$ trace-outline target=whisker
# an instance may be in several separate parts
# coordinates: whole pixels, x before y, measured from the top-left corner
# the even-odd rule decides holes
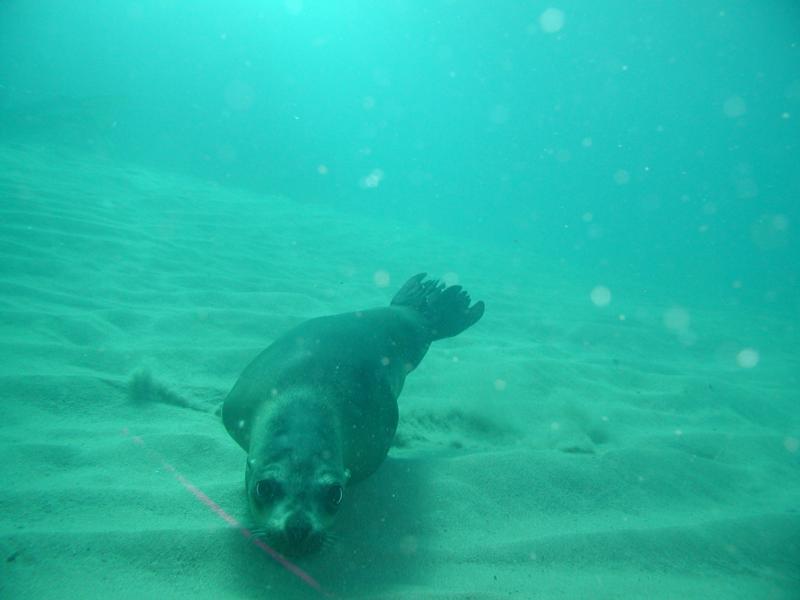
[[[245,527],[245,530],[253,537],[262,540],[267,536],[267,528],[258,526],[259,527],[253,526],[255,527]]]
[[[254,536],[258,538],[262,538],[266,536],[266,528],[262,527],[258,527],[256,528],[249,528],[250,533]]]
[[[339,536],[331,533],[326,533],[322,540],[321,547],[322,550],[329,550],[336,546],[340,540]]]

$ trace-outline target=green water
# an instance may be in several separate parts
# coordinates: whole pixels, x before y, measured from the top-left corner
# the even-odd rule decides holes
[[[798,44],[800,9],[790,0],[770,2],[651,2],[637,7],[627,2],[564,2],[546,14],[547,3],[509,1],[491,7],[482,2],[237,2],[228,9],[210,2],[157,2],[3,3],[0,46],[4,135],[35,135],[84,144],[105,153],[301,200],[393,217],[496,243],[516,243],[528,251],[615,273],[624,273],[711,293],[736,294],[796,307],[797,199],[800,188],[796,172],[800,92]]]
[[[397,561],[315,562],[308,569],[339,596],[400,598],[591,597],[593,576],[604,580],[597,597],[691,597],[707,566],[722,596],[750,598],[800,598],[798,416],[798,317],[800,313],[800,4],[795,1],[460,1],[456,0],[116,1],[6,0],[0,4],[0,145],[4,400],[16,406],[2,442],[9,453],[33,434],[26,405],[56,420],[66,417],[49,402],[63,389],[95,389],[77,411],[94,415],[100,380],[121,383],[139,364],[156,362],[155,375],[185,394],[215,399],[227,390],[252,352],[303,318],[384,303],[404,278],[422,270],[457,281],[488,304],[483,328],[428,358],[403,395],[409,412],[396,460],[422,460],[445,483],[451,466],[460,475],[424,500],[431,524],[450,493],[458,493],[475,523],[503,522],[475,542],[486,555],[443,554],[424,528],[411,537],[398,528]],[[699,485],[671,507],[668,493],[693,466],[671,462],[658,490],[625,493],[624,513],[635,520],[657,503],[665,541],[679,547],[685,524],[742,518],[743,542],[717,521],[694,540],[685,562],[676,551],[626,569],[593,557],[606,543],[624,564],[626,541],[589,538],[608,514],[582,520],[563,519],[522,548],[509,520],[555,510],[570,494],[522,507],[515,493],[540,496],[521,474],[528,459],[545,469],[569,457],[629,451],[603,495],[652,471],[683,435],[695,426],[692,455],[711,462],[732,451],[729,462],[706,472],[723,493]],[[55,582],[35,570],[37,541],[16,537],[15,523],[32,521],[24,508],[45,485],[9,495],[2,535],[8,594],[42,598],[69,579],[70,557],[42,557]],[[213,575],[200,591],[178,561],[129,596],[165,593],[159,584],[177,577],[176,597],[268,597],[262,588],[219,586]],[[424,416],[426,397],[440,398],[443,410],[461,401],[481,418]],[[456,457],[425,454],[427,435],[477,458],[472,472]],[[589,437],[548,442],[564,409]],[[480,425],[491,412],[524,423],[520,436]],[[496,464],[497,502],[468,476]],[[239,471],[214,482],[236,512]],[[137,571],[120,570],[97,597],[123,589]],[[205,434],[235,463],[239,457],[212,423]],[[403,580],[420,562],[436,556],[437,574]],[[575,486],[591,496],[598,473],[576,470]],[[96,573],[95,554],[76,552],[74,570]],[[615,425],[606,425],[616,401],[631,396]],[[120,545],[115,556],[140,556],[148,547]],[[68,453],[82,446],[56,425]],[[548,546],[554,528],[573,540]],[[45,519],[38,532],[56,534],[61,526]],[[127,416],[106,415],[110,432]],[[515,570],[519,555],[541,557]],[[95,514],[107,514],[110,504],[97,499]],[[192,453],[192,445],[174,445],[175,455]],[[135,519],[111,530],[137,531]],[[82,488],[64,480],[65,494]],[[86,464],[102,464],[99,449]]]

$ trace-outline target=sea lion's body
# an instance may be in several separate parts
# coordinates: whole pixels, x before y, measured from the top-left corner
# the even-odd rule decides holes
[[[279,338],[256,358],[244,371],[229,395],[223,412],[225,425],[246,450],[249,444],[248,432],[238,426],[240,420],[248,421],[255,410],[268,410],[283,390],[302,384],[319,391],[336,410],[341,419],[340,427],[352,433],[343,439],[343,461],[353,480],[360,480],[372,473],[382,462],[392,442],[398,419],[397,399],[403,386],[405,377],[422,359],[429,344],[420,325],[411,310],[403,307],[387,307],[312,319],[297,326]]]
[[[222,418],[229,433],[248,453],[246,487],[251,514],[260,533],[285,553],[305,553],[319,548],[347,483],[368,477],[382,463],[392,443],[398,420],[397,400],[406,376],[419,364],[433,340],[455,335],[478,320],[484,311],[482,302],[469,307],[469,296],[458,286],[447,288],[437,282],[423,281],[424,274],[411,278],[387,307],[317,318],[306,321],[282,335],[248,365],[223,403]]]

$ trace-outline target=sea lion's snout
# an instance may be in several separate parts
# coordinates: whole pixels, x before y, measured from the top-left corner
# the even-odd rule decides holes
[[[312,554],[320,550],[324,543],[326,535],[324,525],[316,520],[313,515],[300,510],[291,513],[281,522],[280,513],[284,511],[279,508],[266,514],[261,526],[254,527],[254,533],[281,553],[290,556],[300,556]]]
[[[324,533],[316,529],[309,518],[302,513],[296,512],[289,517],[284,525],[283,536],[285,540],[287,550],[292,554],[309,554],[317,551],[321,548],[324,538]]]
[[[287,521],[285,528],[285,534],[289,541],[295,543],[301,543],[307,539],[312,533],[312,524],[306,517],[298,513],[294,513]]]
[[[316,521],[313,514],[309,514],[301,510],[297,510],[287,516],[282,525],[279,519],[272,519],[265,527],[257,529],[261,537],[270,545],[283,554],[294,557],[312,554],[320,550],[324,543],[326,535],[323,524]]]

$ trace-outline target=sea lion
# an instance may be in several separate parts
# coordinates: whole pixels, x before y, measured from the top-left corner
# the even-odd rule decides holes
[[[229,434],[247,452],[245,489],[254,532],[279,551],[292,556],[318,551],[342,501],[346,486],[373,473],[382,463],[392,443],[398,420],[397,400],[407,375],[421,362],[432,341],[455,336],[478,321],[484,313],[483,301],[470,306],[470,296],[459,286],[447,286],[420,273],[408,280],[386,307],[315,318],[301,323],[274,341],[246,367],[222,405],[222,420]]]

